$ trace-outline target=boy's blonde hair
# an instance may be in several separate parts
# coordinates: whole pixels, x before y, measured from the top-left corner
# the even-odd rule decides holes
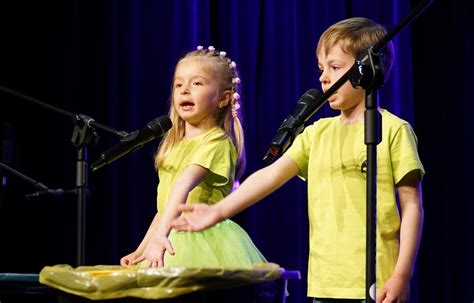
[[[327,53],[332,46],[339,44],[344,52],[350,54],[359,59],[367,48],[377,43],[387,32],[383,26],[367,18],[359,17],[346,19],[332,25],[322,34],[319,40],[316,51],[317,56],[322,52]],[[391,69],[394,59],[394,51],[392,42],[390,41],[381,51],[385,79],[387,79]]]
[[[214,118],[217,126],[224,130],[225,134],[232,139],[237,151],[237,157],[235,179],[238,180],[242,175],[245,169],[246,164],[243,129],[241,123],[242,117],[241,110],[237,110],[240,106],[239,91],[240,81],[235,62],[231,61],[223,52],[219,52],[211,48],[207,49],[200,49],[188,53],[178,61],[176,68],[183,60],[190,59],[197,60],[202,66],[205,71],[213,74],[219,83],[220,94],[227,90],[231,91],[229,103],[221,108],[217,107],[215,111]],[[174,86],[173,86],[171,95],[169,115],[172,122],[172,127],[166,134],[158,147],[158,151],[155,157],[155,168],[158,169],[162,166],[164,159],[168,154],[173,146],[185,136],[185,121],[179,117],[174,106],[173,94]]]

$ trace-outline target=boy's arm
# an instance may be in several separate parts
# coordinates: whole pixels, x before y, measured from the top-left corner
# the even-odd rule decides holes
[[[389,300],[401,300],[401,302],[408,302],[409,296],[409,287],[421,238],[424,213],[422,203],[422,196],[420,174],[418,170],[415,170],[406,175],[397,185],[401,211],[400,249],[398,259],[393,273],[391,277],[385,284],[381,292],[377,297],[377,302],[382,302],[385,297]]]
[[[299,168],[295,162],[287,156],[284,155],[271,165],[263,168],[257,171],[251,175],[242,183],[238,189],[219,202],[211,206],[200,204],[181,205],[178,210],[191,213],[173,220],[170,226],[178,231],[197,231],[202,230],[236,214],[246,208],[254,204],[268,195],[280,187],[299,172]]]

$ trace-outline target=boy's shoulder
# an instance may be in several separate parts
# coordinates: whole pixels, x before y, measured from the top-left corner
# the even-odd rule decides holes
[[[388,126],[392,126],[397,128],[403,126],[403,125],[407,125],[410,126],[410,123],[385,109],[381,109],[378,111],[380,111],[382,118],[383,122]]]

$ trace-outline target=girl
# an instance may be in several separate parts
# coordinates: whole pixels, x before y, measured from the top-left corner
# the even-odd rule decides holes
[[[177,63],[173,81],[170,115],[173,126],[163,139],[155,159],[155,166],[159,173],[160,182],[157,191],[158,210],[144,238],[136,251],[122,258],[120,262],[123,267],[141,263],[151,267],[175,266],[198,267],[249,267],[256,263],[266,262],[245,231],[232,221],[227,220],[205,231],[193,233],[178,233],[170,231],[169,222],[181,214],[177,209],[178,205],[188,203],[201,202],[212,205],[226,196],[232,191],[234,180],[240,177],[245,167],[244,137],[240,121],[238,85],[240,81],[236,68],[236,63],[227,58],[225,52],[217,52],[211,45],[207,50],[200,46],[197,50],[187,54]]]

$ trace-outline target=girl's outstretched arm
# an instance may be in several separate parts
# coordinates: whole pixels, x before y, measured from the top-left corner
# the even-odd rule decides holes
[[[148,259],[150,267],[160,267],[164,266],[163,260],[165,252],[167,251],[172,255],[174,255],[174,251],[167,237],[169,234],[171,229],[169,226],[172,219],[177,218],[182,212],[178,210],[178,206],[186,203],[189,192],[206,178],[208,174],[208,170],[198,165],[193,164],[184,170],[184,171],[174,184],[169,194],[167,205],[164,212],[161,216],[155,231],[152,234],[141,256],[131,262],[135,264]]]
[[[180,205],[178,211],[191,212],[185,216],[182,216],[173,220],[170,226],[178,231],[200,231],[236,214],[246,208],[254,204],[268,195],[280,187],[299,172],[299,168],[295,162],[287,156],[283,156],[271,165],[263,168],[250,175],[241,185],[238,189],[219,202],[211,206],[200,204]]]

